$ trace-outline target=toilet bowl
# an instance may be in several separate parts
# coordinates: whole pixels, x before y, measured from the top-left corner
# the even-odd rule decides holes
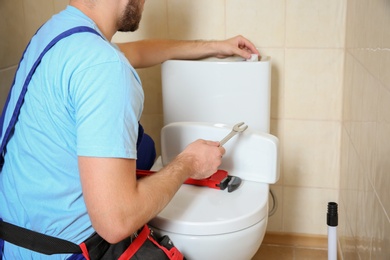
[[[245,131],[237,135],[224,145],[226,152],[219,168],[227,171],[230,175],[240,177],[243,181],[238,189],[229,193],[228,191],[190,185],[183,185],[165,209],[149,223],[158,234],[169,236],[177,247],[188,260],[226,259],[239,260],[251,259],[260,246],[265,233],[268,220],[268,204],[269,184],[276,182],[279,178],[278,139],[270,134],[249,128]],[[197,122],[179,122],[166,125],[161,132],[161,156],[151,170],[157,170],[167,164],[190,143],[197,139],[220,140],[231,131],[232,125]]]

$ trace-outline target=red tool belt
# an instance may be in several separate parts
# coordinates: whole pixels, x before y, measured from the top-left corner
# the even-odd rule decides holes
[[[116,244],[110,244],[102,238],[96,232],[79,245],[73,243],[68,241],[33,231],[4,222],[0,218],[0,239],[24,248],[47,255],[62,254],[73,254],[67,259],[106,260],[121,259],[119,260],[130,259],[167,260],[183,260],[184,258],[180,251],[174,245],[167,235],[158,239],[153,234],[150,228],[146,225],[142,228],[135,235],[125,239]],[[0,251],[0,260],[2,255]]]

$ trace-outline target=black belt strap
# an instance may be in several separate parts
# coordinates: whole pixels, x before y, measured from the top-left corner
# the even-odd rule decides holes
[[[78,245],[66,240],[50,236],[20,227],[0,220],[0,238],[8,242],[21,247],[35,251],[41,253],[49,255],[56,254],[66,254],[81,253],[81,249]]]

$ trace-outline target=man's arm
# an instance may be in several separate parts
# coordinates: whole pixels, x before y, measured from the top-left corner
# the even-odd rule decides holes
[[[117,44],[130,62],[134,68],[143,68],[156,65],[170,59],[199,59],[209,57],[215,57],[222,58],[235,55],[241,56],[246,59],[250,58],[251,54],[259,54],[259,53],[255,46],[247,39],[241,36],[237,36],[235,37],[221,41],[191,41],[169,40],[146,40]]]
[[[79,165],[83,192],[88,212],[95,230],[106,240],[111,243],[116,243],[129,236],[158,214],[168,203],[187,178],[207,178],[217,170],[225,150],[216,142],[198,140],[191,144],[167,166],[157,173],[139,180],[136,179],[136,161],[131,159],[109,158],[79,157]]]

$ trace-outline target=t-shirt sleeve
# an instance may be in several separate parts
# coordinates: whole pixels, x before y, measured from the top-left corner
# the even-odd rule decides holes
[[[143,91],[138,77],[130,66],[119,60],[106,62],[89,67],[77,73],[72,79],[74,88],[72,97],[76,116],[77,152],[79,156],[109,157],[122,158],[131,158],[136,159],[136,144],[138,133],[138,122],[142,113],[143,99]]]

